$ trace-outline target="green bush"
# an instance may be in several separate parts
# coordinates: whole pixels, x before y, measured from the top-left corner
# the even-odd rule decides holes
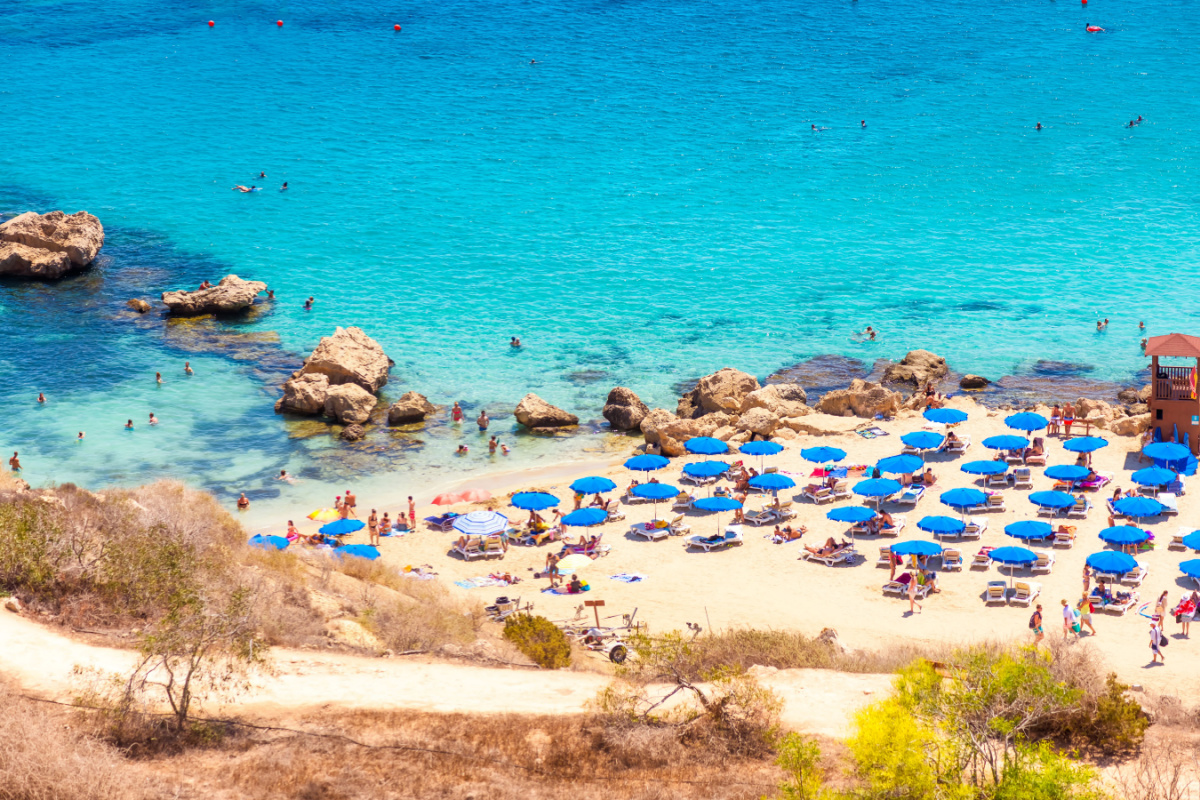
[[[1077,746],[1090,747],[1106,753],[1118,753],[1134,750],[1141,745],[1150,720],[1137,701],[1127,696],[1129,686],[1118,681],[1115,673],[1110,673],[1105,680],[1104,690],[1094,696],[1085,696],[1076,713],[1066,720],[1061,729],[1048,731],[1049,735],[1068,740]]]
[[[556,669],[570,666],[571,648],[566,635],[550,621],[544,617],[527,614],[511,615],[505,622],[504,637],[511,642],[524,654],[541,667],[549,669]]]

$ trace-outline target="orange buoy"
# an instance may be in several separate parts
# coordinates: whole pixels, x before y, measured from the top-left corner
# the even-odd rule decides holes
[[[207,23],[209,27],[213,27],[215,23],[213,23],[215,22],[211,20]]]
[[[400,25],[399,24],[395,24],[397,25],[394,25],[394,30],[397,31],[401,31],[402,29]]]
[[[1087,32],[1101,32],[1105,30],[1102,27],[1094,26],[1089,25],[1086,29]]]
[[[278,20],[277,22],[277,26],[281,27],[283,26],[283,22],[282,20]]]

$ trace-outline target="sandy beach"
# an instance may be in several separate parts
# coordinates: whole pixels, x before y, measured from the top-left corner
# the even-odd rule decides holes
[[[989,523],[980,540],[946,545],[959,548],[968,564],[959,572],[938,571],[942,591],[928,598],[921,613],[910,615],[908,601],[881,593],[889,570],[876,565],[880,544],[933,537],[916,529],[916,522],[926,515],[957,515],[937,500],[940,492],[957,487],[982,487],[982,481],[958,469],[966,461],[990,459],[994,453],[979,443],[988,436],[1011,432],[1003,422],[1007,412],[984,409],[965,397],[950,402],[969,412],[969,419],[954,430],[973,442],[964,456],[930,455],[927,460],[938,480],[914,508],[888,508],[907,517],[908,525],[899,538],[859,537],[857,563],[830,567],[798,559],[802,544],[818,546],[831,536],[844,537],[847,526],[825,518],[830,508],[863,502],[857,497],[819,506],[798,496],[815,466],[800,458],[800,449],[818,444],[836,446],[848,452],[844,464],[870,464],[901,451],[900,435],[926,426],[921,416],[909,412],[894,420],[873,423],[890,435],[868,439],[852,433],[785,441],[785,450],[765,462],[794,477],[799,487],[780,493],[783,500],[795,495],[796,523],[809,529],[802,541],[776,545],[770,541],[771,526],[744,526],[745,545],[712,553],[685,549],[685,536],[650,543],[628,535],[629,526],[652,518],[651,503],[624,506],[628,519],[595,527],[612,551],[579,571],[592,587],[588,594],[569,596],[544,593],[549,581],[533,577],[555,545],[509,548],[503,560],[465,562],[449,553],[457,534],[435,532],[423,524],[415,532],[382,540],[383,560],[396,568],[429,563],[449,589],[471,600],[490,603],[497,595],[519,596],[551,619],[570,618],[586,600],[604,600],[606,615],[633,612],[654,631],[682,628],[689,621],[714,630],[735,626],[799,630],[812,636],[831,626],[848,647],[872,649],[900,642],[964,643],[981,640],[1031,640],[1027,623],[1033,607],[984,605],[986,582],[1009,579],[1008,568],[970,569],[969,560],[982,546],[1027,545],[1003,534],[1007,523],[1038,517],[1028,493],[1053,487],[1035,466],[1032,490],[1005,490],[1005,510],[975,514]],[[1138,467],[1138,439],[1101,432],[1111,444],[1093,455],[1093,468],[1116,477],[1104,490],[1090,494],[1094,506],[1087,518],[1068,521],[1078,529],[1074,548],[1034,544],[1031,549],[1052,551],[1056,562],[1050,575],[1018,569],[1015,578],[1040,582],[1047,637],[1062,637],[1061,599],[1074,603],[1081,597],[1083,564],[1088,555],[1106,548],[1096,535],[1108,525],[1104,502],[1116,485],[1131,490],[1130,472]],[[1083,637],[1125,681],[1168,694],[1200,690],[1200,678],[1180,663],[1194,663],[1195,653],[1188,641],[1175,635],[1164,666],[1148,667],[1147,620],[1133,609],[1122,616],[1095,612],[1097,635]],[[569,482],[586,474],[606,474],[623,490],[635,475],[621,466],[623,459],[641,450],[640,439],[613,437],[625,450],[609,462],[566,465],[556,469],[492,477],[484,484],[461,484],[492,491],[492,502],[446,507],[418,505],[418,517],[490,506],[522,522],[528,513],[507,506],[509,492],[539,489],[559,496],[564,513],[574,505]],[[1187,586],[1177,567],[1191,552],[1166,549],[1171,536],[1195,514],[1193,495],[1179,497],[1179,516],[1145,520],[1159,545],[1137,558],[1150,571],[1140,589],[1141,603],[1151,603],[1167,589],[1172,607]],[[461,589],[453,582],[503,571],[521,579],[514,587]],[[716,532],[717,515],[693,511],[684,516],[695,533]],[[1047,436],[1048,465],[1073,463],[1075,454],[1063,451],[1061,439]],[[654,476],[677,486],[683,464],[701,457],[677,458]],[[646,579],[629,585],[609,577],[622,573],[642,573]],[[767,500],[751,494],[746,511],[759,509]],[[373,498],[359,497],[360,514],[369,513]],[[1179,626],[1168,620],[1167,634],[1179,634]],[[366,542],[365,529],[348,541]],[[731,522],[731,514],[722,514],[720,524]]]

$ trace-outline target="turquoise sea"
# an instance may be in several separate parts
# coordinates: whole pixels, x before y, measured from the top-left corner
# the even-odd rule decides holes
[[[11,0],[0,5],[0,213],[86,209],[103,219],[109,241],[95,269],[55,285],[0,283],[0,379],[7,403],[0,447],[20,450],[31,480],[103,485],[177,476],[231,499],[240,491],[274,505],[372,473],[398,494],[478,469],[520,466],[569,456],[594,437],[554,441],[511,437],[511,418],[496,425],[515,446],[509,461],[492,466],[485,453],[452,459],[458,431],[375,435],[375,445],[351,450],[272,414],[279,379],[335,325],[361,325],[396,361],[389,395],[415,388],[437,402],[510,409],[527,390],[594,420],[611,385],[630,385],[652,404],[673,405],[679,383],[730,364],[762,376],[820,354],[844,354],[870,363],[921,346],[946,356],[957,370],[995,376],[1027,374],[1039,358],[1067,362],[1089,378],[1124,381],[1140,368],[1138,320],[1152,333],[1200,329],[1191,293],[1199,253],[1196,159],[1200,145],[1200,9],[1185,0],[1023,0],[972,2],[523,0],[362,3],[345,0],[127,0],[115,5],[62,0]],[[244,323],[187,327],[127,314],[124,302],[232,273],[269,282],[278,301]],[[856,343],[850,334],[869,323],[883,332],[877,343]],[[285,466],[308,482],[291,488],[271,479]],[[256,183],[266,190],[242,195],[229,187]]]

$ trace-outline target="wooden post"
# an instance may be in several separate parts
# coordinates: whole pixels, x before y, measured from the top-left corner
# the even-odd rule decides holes
[[[594,611],[596,623],[596,627],[600,628],[600,622],[598,613],[598,609],[605,606],[605,601],[601,600],[586,600],[584,604],[587,607],[592,607]]]

